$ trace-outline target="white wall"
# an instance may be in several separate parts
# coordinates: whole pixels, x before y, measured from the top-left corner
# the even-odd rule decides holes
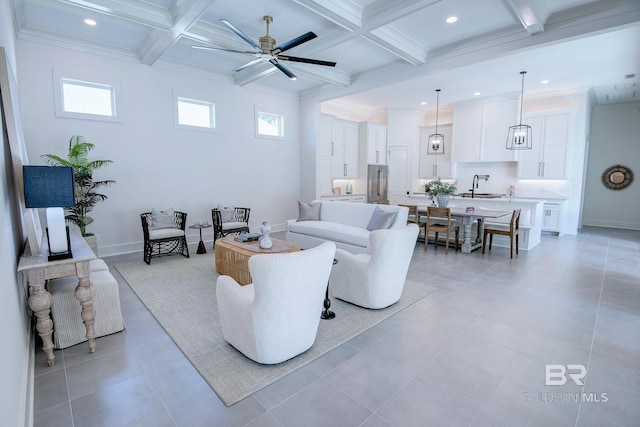
[[[2,417],[1,424],[9,426],[30,426],[33,418],[33,344],[31,331],[30,314],[27,308],[26,291],[22,276],[16,273],[17,261],[23,241],[23,236],[8,140],[5,130],[4,118],[0,114],[0,137],[3,146],[0,156],[0,168],[3,172],[0,178],[0,198],[2,202],[0,212],[0,282],[2,289],[2,298],[0,298],[0,323],[2,327],[1,343],[3,349],[0,353],[0,366],[2,381],[0,381],[0,413]],[[12,15],[8,1],[0,1],[0,46],[4,47],[12,74],[16,75],[14,26],[11,19]]]
[[[589,225],[629,229],[640,229],[640,149],[640,106],[637,102],[611,105],[599,106],[593,109],[590,139],[583,212],[582,220],[584,225]],[[616,191],[607,189],[601,182],[602,173],[609,167],[619,164],[627,166],[634,172],[635,178],[631,185],[625,189]]]
[[[105,191],[109,199],[97,205],[91,216],[96,220],[88,229],[97,234],[100,255],[142,250],[142,235],[139,214],[154,208],[173,208],[188,212],[188,223],[211,219],[210,210],[218,204],[251,207],[251,229],[257,230],[262,221],[268,221],[274,230],[284,229],[285,219],[297,217],[297,202],[300,192],[300,154],[299,103],[297,95],[256,90],[182,70],[171,70],[25,41],[18,41],[18,71],[21,78],[29,83],[21,86],[25,134],[31,163],[42,162],[39,157],[45,153],[65,155],[71,135],[79,134],[97,145],[90,158],[114,160],[113,164],[99,171],[97,179],[114,179],[118,183]],[[53,71],[59,74],[90,81],[118,80],[121,86],[123,122],[115,123],[55,117],[54,109]],[[214,133],[174,129],[173,92],[177,95],[215,101],[218,130]],[[253,108],[256,104],[272,112],[285,114],[285,140],[277,141],[255,137]],[[190,243],[196,243],[198,234],[196,230],[188,230]],[[212,238],[210,229],[204,233],[205,241]]]

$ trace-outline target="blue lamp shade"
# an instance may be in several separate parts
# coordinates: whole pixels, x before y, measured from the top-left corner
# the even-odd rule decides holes
[[[65,222],[64,207],[74,206],[75,202],[74,181],[73,169],[69,167],[45,166],[23,166],[23,175],[25,204],[26,208],[46,208],[47,228],[46,228],[49,253],[48,261],[54,261],[72,257],[69,230]]]
[[[75,202],[74,179],[73,169],[70,167],[46,166],[23,166],[23,173],[25,205],[28,208],[66,207],[73,206]]]

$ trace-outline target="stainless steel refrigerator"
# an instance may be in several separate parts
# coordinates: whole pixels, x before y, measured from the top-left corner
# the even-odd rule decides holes
[[[389,204],[388,195],[388,165],[368,165],[367,176],[367,203],[385,204]]]

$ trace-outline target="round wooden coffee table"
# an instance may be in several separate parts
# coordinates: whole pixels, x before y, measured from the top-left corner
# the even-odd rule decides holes
[[[270,249],[264,249],[260,247],[258,241],[242,242],[234,240],[234,236],[228,236],[216,241],[214,251],[216,271],[222,275],[227,275],[233,277],[239,284],[244,285],[252,283],[252,279],[248,267],[248,262],[251,256],[262,254],[285,253],[300,251],[300,246],[294,243],[273,238],[271,238],[273,245]]]

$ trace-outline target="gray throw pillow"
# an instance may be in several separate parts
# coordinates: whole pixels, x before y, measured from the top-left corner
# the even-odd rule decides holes
[[[397,211],[383,211],[380,207],[376,207],[368,224],[367,230],[372,231],[382,229],[388,229],[393,223],[397,214]]]
[[[162,211],[153,208],[151,214],[151,224],[150,228],[155,230],[159,229],[170,228],[176,228],[174,209],[172,208]]]
[[[228,207],[224,207],[220,204],[219,203],[217,207],[220,212],[221,217],[221,221],[224,223],[226,222],[230,222],[234,221],[235,210],[235,206]]]
[[[320,215],[321,203],[317,202],[313,203],[307,203],[299,201],[299,215],[297,221],[320,221]]]

